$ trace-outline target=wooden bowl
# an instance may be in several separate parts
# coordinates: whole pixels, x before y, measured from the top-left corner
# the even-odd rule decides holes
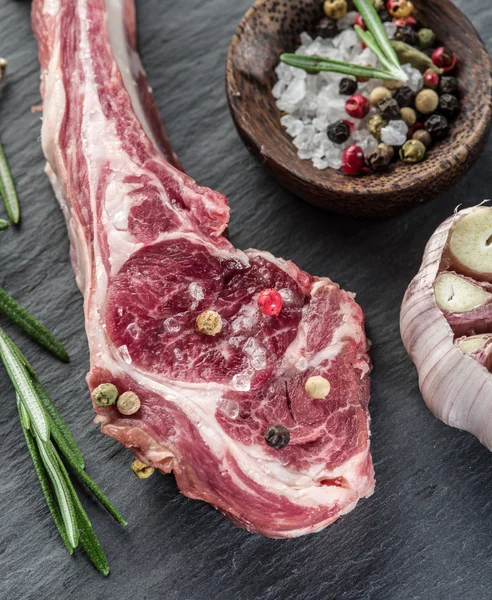
[[[246,14],[235,33],[228,52],[226,80],[228,103],[238,131],[246,145],[272,173],[280,184],[305,200],[322,208],[346,215],[379,217],[395,214],[434,197],[457,182],[469,169],[485,145],[491,124],[492,100],[492,65],[486,49],[477,32],[466,16],[449,0],[414,0],[416,16],[420,22],[434,30],[440,43],[450,47],[459,57],[458,76],[460,80],[462,109],[459,117],[452,125],[448,137],[430,150],[425,161],[417,165],[408,165],[399,160],[388,173],[351,177],[331,168],[321,171],[314,168],[310,160],[300,160],[291,139],[280,124],[281,114],[270,91],[276,80],[274,69],[282,52],[292,52],[299,44],[299,34],[304,31],[312,32],[322,16],[322,0],[258,0]]]

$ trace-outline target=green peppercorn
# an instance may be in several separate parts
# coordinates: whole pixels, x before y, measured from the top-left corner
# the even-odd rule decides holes
[[[403,107],[400,112],[401,118],[406,124],[408,127],[412,127],[416,124],[417,120],[417,116],[415,110],[409,107]]]
[[[439,73],[443,71],[435,65],[430,56],[428,56],[423,52],[412,46],[403,42],[396,40],[392,40],[392,45],[396,52],[401,64],[405,64],[409,63],[423,73],[426,69],[431,68]]]
[[[395,151],[393,147],[389,145],[382,143],[378,145],[378,148],[383,149],[388,153],[390,157],[390,161],[392,161],[394,157],[395,153]]]
[[[384,119],[381,115],[375,115],[368,120],[367,125],[368,130],[377,140],[381,141],[381,128],[388,126],[388,121]]]
[[[400,107],[409,107],[414,105],[416,95],[414,91],[409,87],[404,85],[395,91],[394,98],[397,102]]]
[[[92,393],[92,398],[94,402],[97,406],[104,407],[114,405],[118,399],[118,390],[114,384],[107,383],[103,383],[94,389]]]
[[[367,159],[368,164],[374,171],[378,172],[386,170],[391,162],[392,158],[389,152],[384,148],[379,146],[373,150]]]
[[[417,140],[413,139],[407,141],[400,150],[400,156],[402,160],[408,163],[414,164],[420,162],[424,159],[426,152],[426,148],[424,144]]]
[[[418,33],[418,43],[422,49],[426,49],[431,48],[434,44],[436,40],[436,36],[434,32],[430,29],[426,28],[421,28]]]
[[[424,114],[430,114],[434,112],[437,108],[439,104],[439,96],[433,89],[427,88],[419,92],[415,100],[415,105],[418,111]]]
[[[400,108],[397,102],[394,98],[385,99],[378,103],[378,108],[381,114],[387,121],[400,119]]]
[[[264,438],[266,442],[270,447],[274,449],[279,450],[287,446],[290,440],[290,433],[287,428],[282,425],[276,425],[268,428],[264,434]]]
[[[432,143],[432,138],[429,132],[423,129],[414,132],[412,138],[413,139],[423,143],[426,148],[430,147]]]

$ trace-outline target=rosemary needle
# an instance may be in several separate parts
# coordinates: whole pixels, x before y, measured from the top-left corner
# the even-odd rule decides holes
[[[25,440],[49,510],[62,539],[70,555],[80,543],[97,570],[104,575],[109,574],[109,566],[99,541],[93,530],[89,519],[77,495],[66,467],[58,451],[60,451],[77,476],[97,499],[120,524],[127,524],[124,519],[84,470],[83,456],[76,442],[45,389],[38,380],[33,368],[19,349],[0,328],[0,355],[16,392],[16,398],[20,421]]]
[[[48,329],[37,320],[10,295],[2,288],[0,288],[0,310],[15,323],[19,326],[32,338],[58,358],[63,361],[68,362],[69,358],[68,354],[63,346]]]
[[[3,198],[6,209],[10,219],[16,225],[20,219],[20,210],[18,198],[15,186],[5,154],[2,144],[0,142],[0,192]]]

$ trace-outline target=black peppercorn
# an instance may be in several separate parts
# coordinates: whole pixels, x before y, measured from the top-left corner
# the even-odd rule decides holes
[[[379,16],[382,22],[388,22],[392,21],[392,17],[391,16],[387,10],[383,10],[379,12]]]
[[[452,94],[456,95],[458,92],[458,81],[455,77],[449,76],[445,76],[440,79],[439,90],[439,94]]]
[[[350,129],[348,125],[343,121],[337,121],[329,126],[327,132],[329,138],[333,143],[340,144],[344,143],[348,139],[350,135]]]
[[[395,36],[395,40],[401,41],[412,46],[416,46],[418,42],[418,35],[414,28],[410,26],[406,25],[405,26],[398,28]]]
[[[358,88],[358,84],[355,80],[348,78],[344,78],[340,81],[339,88],[339,94],[344,95],[351,96],[355,94]]]
[[[397,102],[400,108],[408,107],[412,107],[414,104],[416,95],[414,91],[410,87],[406,86],[403,86],[396,90],[394,94],[394,98]]]
[[[283,448],[289,444],[290,438],[290,434],[286,427],[282,425],[276,425],[268,428],[264,434],[264,438],[266,442],[270,447],[274,449],[279,450]]]
[[[458,114],[460,110],[459,100],[452,94],[447,93],[440,96],[439,103],[439,112],[449,119],[454,119]]]
[[[381,147],[377,147],[368,157],[368,163],[373,170],[377,172],[386,170],[391,162],[392,157],[388,151]]]
[[[378,108],[382,115],[387,121],[400,119],[400,108],[397,101],[393,98],[385,99],[378,103]]]
[[[316,35],[324,39],[328,38],[332,38],[336,36],[339,32],[338,28],[337,23],[334,19],[327,18],[323,18],[318,25],[316,29]]]
[[[429,132],[433,140],[436,141],[444,139],[446,137],[448,130],[448,122],[446,118],[442,115],[434,114],[427,119],[424,124],[425,130]]]

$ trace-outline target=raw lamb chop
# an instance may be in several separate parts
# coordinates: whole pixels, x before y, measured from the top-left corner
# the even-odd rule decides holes
[[[224,195],[199,186],[181,171],[179,161],[170,148],[136,52],[134,0],[33,0],[33,27],[39,43],[44,105],[42,145],[48,163],[46,169],[67,221],[76,280],[84,296],[91,365],[88,381],[91,391],[102,383],[113,383],[120,393],[130,390],[139,396],[142,406],[136,414],[124,417],[114,406],[94,406],[102,431],[129,447],[139,460],[166,473],[173,471],[183,494],[212,503],[241,527],[273,537],[292,537],[319,530],[354,508],[358,500],[373,493],[374,481],[369,445],[369,362],[362,312],[351,296],[328,279],[312,277],[292,264],[265,252],[236,250],[222,234],[228,222],[228,205]],[[278,316],[267,316],[258,309],[258,296],[265,289],[278,289],[284,303]],[[197,317],[207,309],[221,315],[221,332],[211,336],[197,330]],[[281,449],[272,448],[265,439],[266,429],[279,424],[288,429],[291,441]],[[332,387],[325,399],[313,399],[304,388],[311,376],[323,376]]]

